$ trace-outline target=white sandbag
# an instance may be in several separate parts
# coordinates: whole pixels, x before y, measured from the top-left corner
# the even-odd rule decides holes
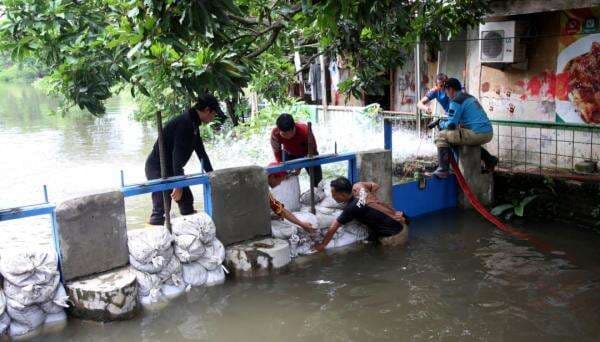
[[[6,310],[6,298],[1,288],[0,291],[0,336],[2,336],[6,331],[10,323],[10,318],[7,313]]]
[[[0,272],[6,280],[17,286],[23,287],[29,285],[34,285],[47,283],[53,279],[58,273],[58,261],[55,253],[44,250],[11,250],[3,251],[0,261]]]
[[[326,196],[319,204],[319,206],[326,208],[340,209],[344,208],[346,204],[342,202],[343,203],[338,203],[334,198],[330,196]]]
[[[346,246],[354,243],[360,240],[354,235],[344,231],[343,233],[338,236],[333,240],[334,244],[333,248],[336,248]]]
[[[166,284],[178,286],[184,286],[182,274],[182,265],[178,258],[173,257],[167,265],[157,274],[163,284]]]
[[[137,270],[148,273],[157,273],[161,271],[170,261],[174,254],[173,248],[169,246],[166,250],[156,250],[153,255],[149,260],[149,262],[144,262],[140,261],[131,255],[129,255],[129,259],[131,266]]]
[[[222,267],[215,268],[217,269],[207,271],[207,279],[205,283],[206,287],[222,284],[225,282],[225,275],[224,271]]]
[[[301,206],[300,201],[300,185],[298,176],[290,176],[281,182],[281,184],[276,187],[271,189],[271,192],[274,197],[285,206],[286,209],[290,211],[295,211],[299,210]]]
[[[196,262],[191,262],[193,263],[182,264],[183,279],[186,284],[194,287],[198,286],[202,286],[206,282],[208,275],[207,270],[200,264]]]
[[[10,324],[10,319],[9,315],[5,312],[1,314],[0,315],[0,338],[6,332]]]
[[[57,274],[46,283],[32,284],[21,287],[13,284],[7,280],[4,281],[4,292],[7,297],[25,306],[35,304],[40,304],[46,302],[51,301],[55,293],[60,281],[60,276]]]
[[[332,197],[331,188],[330,184],[333,179],[323,179],[319,182],[318,187],[319,189],[324,192],[324,194],[328,197]]]
[[[40,335],[42,329],[42,325],[33,328],[21,323],[15,321],[11,321],[9,328],[9,334],[13,340],[28,340]]]
[[[138,286],[138,293],[139,297],[143,297],[150,296],[153,290],[156,297],[156,292],[160,292],[161,283],[161,279],[159,278],[157,274],[151,274],[132,269],[135,275]]]
[[[29,330],[24,333],[26,333],[31,331],[41,326],[44,322],[46,318],[46,315],[41,308],[37,305],[24,306],[19,303],[8,298],[7,301],[7,312],[11,319],[11,327],[15,322],[25,326],[29,327]],[[12,334],[12,328],[11,330],[11,336]]]
[[[204,254],[205,250],[204,246],[200,240],[197,236],[185,234],[186,235],[179,235],[174,237],[174,251],[175,255],[181,262],[186,263],[192,262],[198,260]]]
[[[322,201],[326,196],[324,190],[318,187],[314,187],[314,197],[315,203],[318,203]],[[300,203],[303,205],[309,205],[311,204],[310,197],[310,190],[307,190],[307,191],[301,194],[300,197]]]
[[[343,226],[345,232],[353,235],[356,236],[357,240],[363,240],[367,238],[369,233],[368,234],[368,229],[366,226],[355,220],[353,220]]]
[[[293,234],[288,240],[290,247],[290,254],[291,258],[294,258],[298,256],[298,246],[300,242],[300,239],[298,235],[297,234]]]
[[[165,284],[163,284],[162,288],[161,286],[161,291],[166,298],[169,299],[174,299],[180,296],[184,293],[185,293],[186,288],[185,284],[180,285],[180,286]]]
[[[65,328],[67,324],[67,315],[64,310],[58,313],[48,314],[45,321],[43,325],[43,334],[50,334],[59,332]]]
[[[342,212],[343,211],[338,209],[324,208],[319,208],[322,209],[327,209],[325,210],[316,210],[317,226],[317,228],[322,229],[329,228],[333,222],[337,219]],[[328,212],[329,213],[324,213],[324,212]]]
[[[159,256],[171,247],[171,243],[173,239],[171,235],[164,227],[158,227],[156,228],[150,228],[133,230],[128,232],[128,244],[130,259],[134,259],[140,264],[147,264],[151,263],[153,258]]]
[[[317,228],[318,224],[318,222],[317,217],[313,214],[309,212],[299,211],[295,212],[293,212],[297,219],[304,222],[308,222],[313,228]],[[300,229],[297,230],[299,231],[304,231],[302,228],[294,224],[289,221],[285,220],[286,223],[292,224]]]
[[[2,289],[0,287],[0,315],[2,315],[6,310],[6,298],[4,293]]]
[[[174,218],[172,221],[172,231],[174,235],[192,235],[198,237],[203,243],[207,243],[213,240],[216,235],[216,227],[211,217],[206,212],[198,212],[192,215],[186,215]]]
[[[196,261],[203,266],[206,270],[211,271],[219,268],[225,259],[225,249],[222,243],[218,239],[214,239],[210,244],[205,245],[205,254],[200,258]]]
[[[271,228],[272,236],[276,238],[283,239],[288,239],[297,232],[298,228],[296,225],[294,225],[287,221],[281,220],[271,220]]]
[[[140,303],[145,310],[152,311],[156,311],[162,309],[168,305],[169,301],[162,293],[160,289],[158,289],[157,292],[153,292],[152,294],[147,296],[139,297]]]
[[[68,302],[69,298],[64,287],[60,283],[51,301],[40,304],[41,309],[48,314],[58,314],[64,312],[64,309],[69,307]]]

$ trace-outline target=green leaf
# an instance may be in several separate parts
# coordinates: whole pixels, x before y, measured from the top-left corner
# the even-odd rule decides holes
[[[492,214],[496,216],[499,216],[507,210],[508,210],[514,207],[512,204],[505,204],[494,207],[491,211],[491,215]]]
[[[523,217],[525,208],[526,206],[539,196],[540,195],[533,195],[525,198],[515,207],[515,214],[520,217]]]

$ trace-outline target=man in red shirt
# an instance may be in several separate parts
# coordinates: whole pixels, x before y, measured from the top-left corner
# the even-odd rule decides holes
[[[316,140],[313,134],[309,134],[308,129],[308,125],[304,123],[295,123],[293,117],[289,114],[285,113],[278,116],[276,123],[276,127],[272,129],[271,138],[271,144],[275,158],[279,162],[302,158],[309,154],[309,138],[310,140],[311,155],[318,155]],[[317,185],[322,179],[322,171],[321,166],[311,167],[306,169],[309,174],[314,176],[314,181]]]

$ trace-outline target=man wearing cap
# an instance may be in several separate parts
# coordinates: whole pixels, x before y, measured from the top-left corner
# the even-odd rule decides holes
[[[445,92],[450,99],[449,108],[447,112],[448,116],[440,120],[439,125],[440,131],[436,137],[435,142],[438,149],[438,155],[439,167],[433,174],[439,178],[447,178],[449,171],[450,145],[463,145],[480,146],[492,140],[493,136],[493,129],[490,121],[486,113],[476,98],[463,91],[460,82],[454,78],[450,78],[445,83]]]
[[[275,159],[280,163],[284,160],[283,155],[285,152],[285,161],[302,158],[308,155],[318,155],[316,140],[312,133],[309,134],[308,125],[304,123],[296,123],[290,114],[283,113],[276,119],[276,127],[272,130],[270,140]],[[306,169],[309,174],[314,176],[314,183],[317,184],[322,180],[322,171],[321,166],[314,166]]]
[[[209,124],[216,116],[225,117],[216,98],[208,94],[200,96],[192,107],[183,113],[169,120],[163,128],[167,177],[179,176],[184,175],[184,167],[194,151],[202,163],[202,169],[206,172],[214,171],[201,139],[199,129],[200,124]],[[196,212],[193,207],[193,195],[189,187],[173,189],[168,200],[172,199],[178,204],[181,215],[188,215]],[[145,172],[148,180],[161,178],[161,172],[158,143],[157,141],[146,161]],[[152,225],[163,225],[165,220],[163,197],[161,192],[152,193],[153,210],[148,223]]]
[[[274,197],[270,191],[269,194],[269,204],[272,211],[282,219],[286,219],[294,224],[299,226],[308,233],[314,234],[315,230],[310,224],[310,223],[299,220],[295,215],[285,208],[283,204],[276,199]],[[271,188],[274,188],[280,185],[283,180],[288,176],[285,171],[276,172],[268,174],[268,183]],[[275,162],[271,162],[268,166],[276,166],[280,163]]]
[[[437,74],[435,87],[428,91],[424,97],[417,103],[417,107],[422,110],[431,115],[432,113],[432,109],[428,104],[435,99],[443,109],[446,114],[447,114],[450,108],[450,97],[446,94],[445,87],[445,83],[448,79],[447,75],[443,73]],[[498,159],[490,154],[484,147],[481,147],[481,158],[484,163],[486,171],[493,171],[498,162]],[[460,91],[466,93],[465,89],[461,87]],[[437,121],[431,124],[435,127]]]

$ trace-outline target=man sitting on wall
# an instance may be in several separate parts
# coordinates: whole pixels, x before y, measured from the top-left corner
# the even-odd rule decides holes
[[[424,97],[417,103],[417,107],[430,115],[432,114],[432,108],[428,104],[435,99],[443,109],[445,113],[448,113],[451,101],[444,88],[445,83],[448,79],[447,75],[441,73],[437,75],[435,87],[428,91]],[[481,158],[485,166],[484,170],[489,172],[493,171],[498,162],[498,159],[490,154],[484,147],[481,147]],[[434,128],[439,121],[434,121],[430,126]],[[461,92],[465,92],[465,89],[461,87]]]
[[[490,121],[486,113],[476,98],[463,91],[460,82],[454,78],[449,78],[445,84],[445,91],[451,101],[447,112],[448,116],[440,120],[437,124],[441,130],[436,137],[435,142],[438,149],[438,156],[439,168],[432,174],[439,178],[446,178],[449,173],[449,165],[451,149],[449,145],[463,145],[480,146],[492,140],[493,136],[493,129]],[[487,154],[494,159],[490,159],[482,153],[482,157],[485,163],[491,165],[497,163],[497,159],[487,153]]]
[[[298,225],[308,233],[311,234],[317,231],[307,222],[302,221],[298,219],[295,215],[285,208],[283,204],[276,199],[274,197],[270,191],[269,193],[269,203],[272,211],[281,219],[286,219],[292,223]],[[287,173],[284,171],[268,174],[268,183],[271,188],[274,188],[280,185],[287,176]],[[274,166],[278,165],[277,161],[267,165],[270,166]]]
[[[340,216],[332,223],[327,232],[324,239],[321,243],[314,246],[315,251],[323,251],[327,245],[332,239],[338,229],[343,225],[355,219],[369,228],[369,241],[379,242],[383,245],[390,246],[399,246],[405,244],[408,239],[408,228],[409,220],[403,213],[395,210],[390,206],[377,198],[376,193],[380,186],[378,184],[370,182],[360,182],[353,185],[346,177],[339,177],[330,183],[333,198],[339,203],[344,203],[346,204]]]
[[[308,125],[304,123],[296,123],[290,114],[283,113],[276,119],[276,126],[272,131],[270,141],[275,158],[279,163],[284,160],[283,155],[285,152],[285,161],[302,158],[310,154],[313,155],[318,155],[316,140],[313,134],[309,134]],[[321,166],[314,166],[306,169],[309,174],[314,176],[314,183],[317,184],[322,180],[322,171]],[[309,141],[310,139],[310,150],[309,152]]]

